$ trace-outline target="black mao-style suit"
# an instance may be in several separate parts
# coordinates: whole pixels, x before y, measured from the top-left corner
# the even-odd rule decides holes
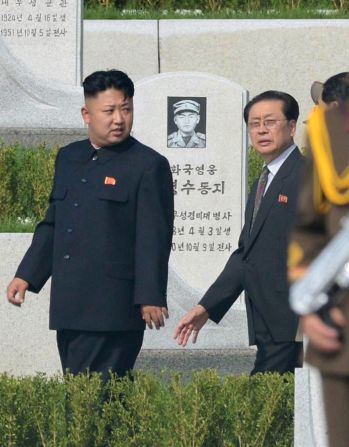
[[[208,290],[200,302],[208,311],[211,319],[216,322],[220,321],[244,289],[246,293],[246,302],[250,344],[258,343],[259,331],[266,332],[271,343],[281,343],[294,342],[298,325],[298,320],[295,314],[290,310],[288,301],[287,260],[288,238],[296,207],[299,174],[303,164],[303,158],[297,147],[287,158],[282,165],[269,186],[263,198],[253,226],[250,230],[257,187],[257,180],[253,186],[245,209],[245,222],[239,240],[238,249],[232,253],[225,267],[214,283]],[[267,364],[262,367],[266,370],[274,370],[274,367]],[[278,365],[277,370],[283,371],[283,365]],[[277,362],[283,362],[282,357]]]
[[[140,304],[166,306],[166,294],[168,265],[173,229],[173,188],[171,172],[167,159],[130,136],[123,143],[95,150],[89,140],[72,143],[59,151],[56,161],[54,182],[46,217],[36,228],[31,245],[18,268],[16,275],[29,283],[29,290],[38,293],[51,275],[50,328],[58,330],[93,331],[143,331],[145,326],[141,317]]]

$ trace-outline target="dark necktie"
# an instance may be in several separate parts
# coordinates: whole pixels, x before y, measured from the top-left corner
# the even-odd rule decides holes
[[[268,180],[268,178],[269,170],[267,166],[264,166],[260,177],[258,182],[256,194],[252,220],[250,228],[250,232],[251,231],[257,214],[260,207],[261,203],[266,187]]]

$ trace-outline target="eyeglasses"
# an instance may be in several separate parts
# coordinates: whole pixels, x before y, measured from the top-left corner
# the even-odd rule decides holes
[[[257,132],[262,124],[265,129],[269,130],[273,130],[278,127],[279,122],[284,121],[289,121],[286,119],[267,119],[265,120],[249,122],[247,123],[248,129],[252,132]]]

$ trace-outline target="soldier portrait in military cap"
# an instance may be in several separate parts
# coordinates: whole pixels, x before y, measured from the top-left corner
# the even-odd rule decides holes
[[[168,97],[168,134],[167,147],[172,148],[206,148],[206,98],[200,97]]]

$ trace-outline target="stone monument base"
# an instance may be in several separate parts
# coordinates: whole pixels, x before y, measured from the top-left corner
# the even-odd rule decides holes
[[[162,371],[180,372],[184,380],[190,380],[191,376],[194,371],[208,368],[212,369],[216,369],[220,376],[244,374],[249,374],[253,367],[255,356],[255,349],[251,348],[239,349],[196,349],[184,348],[180,350],[164,349],[166,350],[146,349],[142,350],[136,362],[135,369],[153,373],[158,373]]]
[[[295,426],[294,447],[328,447],[327,429],[324,412],[324,406],[322,396],[322,392],[321,377],[317,369],[305,364],[303,368],[297,368],[295,372]]]

